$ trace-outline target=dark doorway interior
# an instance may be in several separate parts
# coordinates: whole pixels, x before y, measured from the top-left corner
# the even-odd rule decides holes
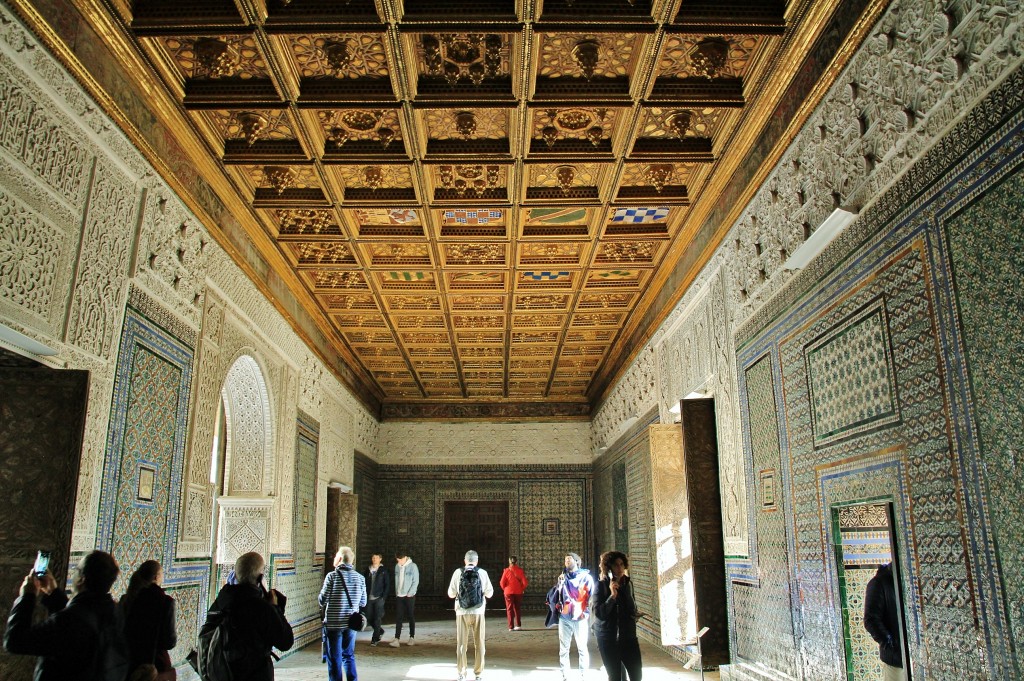
[[[494,594],[488,603],[488,608],[504,609],[504,601],[498,582],[509,556],[508,501],[449,501],[445,503],[444,524],[444,553],[443,574],[450,576],[457,567],[462,567],[465,553],[471,549],[476,551],[480,558],[480,567],[486,570],[494,587]],[[439,586],[446,592],[449,582],[446,577]]]

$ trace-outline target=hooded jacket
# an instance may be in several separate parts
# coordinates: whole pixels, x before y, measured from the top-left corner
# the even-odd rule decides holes
[[[417,565],[413,562],[411,558],[408,558],[405,567],[404,580],[401,580],[399,576],[402,572],[403,566],[396,564],[394,581],[396,597],[415,597],[418,588],[419,578],[419,573]]]

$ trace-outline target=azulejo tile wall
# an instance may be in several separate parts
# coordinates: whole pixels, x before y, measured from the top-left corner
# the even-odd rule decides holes
[[[990,187],[981,197],[965,196],[941,219],[950,245],[950,257],[958,299],[963,348],[969,369],[970,391],[962,396],[973,409],[976,446],[985,477],[982,488],[989,507],[994,552],[981,554],[982,565],[1000,566],[1011,642],[1018,655],[1024,648],[1024,536],[1020,521],[1024,514],[1024,470],[1019,457],[1024,448],[1020,429],[1024,419],[1024,403],[1021,399],[1021,360],[1024,350],[1021,343],[1024,315],[1017,292],[1024,267],[1024,231],[1021,217],[1024,212],[1024,177],[1018,167],[1008,174],[992,173]],[[1019,128],[1009,133],[1019,137]]]
[[[992,385],[998,395],[1024,380],[1017,353],[1002,341],[978,340],[992,337],[989,316],[1009,338],[1019,338],[1019,320],[998,278],[979,277],[972,294],[961,296],[951,260],[967,274],[991,232],[993,209],[1019,231],[1021,208],[1018,192],[1024,137],[1021,95],[1024,79],[1019,69],[896,185],[867,210],[831,254],[833,268],[800,278],[771,306],[778,314],[765,314],[739,330],[740,394],[750,416],[750,457],[757,466],[758,405],[768,398],[780,406],[782,467],[790,472],[779,490],[791,507],[784,517],[796,549],[791,559],[801,600],[794,609],[798,649],[805,678],[841,678],[846,668],[827,651],[842,649],[836,567],[830,555],[829,505],[873,498],[891,499],[895,504],[907,571],[903,597],[909,609],[910,651],[916,677],[1017,679],[1012,605],[1007,596],[1016,592],[1000,568],[1000,546],[1020,544],[1020,530],[998,521],[1014,503],[990,495],[989,488],[1021,482],[1008,470],[987,468],[977,436],[979,419],[995,440],[1014,430],[978,406],[968,376],[991,374],[989,361],[1004,370]],[[990,241],[983,257],[995,272],[1019,273],[1019,255]],[[818,367],[814,354],[834,343],[851,343],[855,328],[858,362],[834,359]],[[772,397],[766,395],[756,369],[769,356],[778,363]],[[754,629],[748,651],[771,643],[771,635]],[[977,359],[962,353],[965,337],[970,339]],[[760,662],[770,659],[766,651],[756,651]],[[764,520],[757,516],[758,542]],[[843,468],[844,482],[832,476]],[[740,620],[752,614],[736,609]]]
[[[406,552],[419,566],[421,583],[418,601],[427,610],[449,606],[445,593],[453,566],[444,564],[444,510],[446,501],[508,501],[509,552],[518,556],[531,581],[524,599],[524,610],[542,610],[545,593],[561,569],[565,552],[570,551],[586,554],[593,541],[591,473],[589,465],[549,465],[409,466],[375,465],[361,457],[357,461],[355,494],[359,495],[360,562],[374,552],[382,552],[388,565],[398,549]],[[494,575],[500,575],[501,566],[484,566]]]

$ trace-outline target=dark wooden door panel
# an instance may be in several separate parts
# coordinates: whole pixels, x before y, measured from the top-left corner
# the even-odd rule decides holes
[[[494,586],[494,594],[487,607],[503,607],[503,597],[498,583],[502,570],[506,566],[509,548],[508,533],[508,501],[449,501],[445,504],[444,525],[444,574],[449,575],[458,567],[462,567],[465,552],[471,549],[476,551],[480,558],[479,566],[486,570]],[[446,591],[448,584],[447,578],[442,586]]]

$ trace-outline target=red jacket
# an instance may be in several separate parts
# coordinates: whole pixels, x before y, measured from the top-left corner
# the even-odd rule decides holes
[[[528,584],[528,581],[524,571],[517,565],[511,565],[504,570],[499,583],[505,595],[510,595],[523,594]]]

